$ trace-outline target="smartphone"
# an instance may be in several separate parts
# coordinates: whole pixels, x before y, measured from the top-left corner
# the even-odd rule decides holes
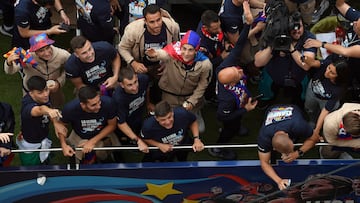
[[[260,94],[251,98],[253,99],[250,101],[254,102],[258,100],[260,98],[264,96],[263,94]]]
[[[70,26],[62,22],[61,24],[60,22],[60,28],[58,29],[65,30],[66,32],[70,31]]]

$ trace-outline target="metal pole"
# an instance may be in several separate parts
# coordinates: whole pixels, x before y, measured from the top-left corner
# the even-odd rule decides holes
[[[258,144],[240,144],[236,145],[205,145],[204,149],[217,148],[256,148]],[[62,151],[62,148],[52,148],[48,149],[33,149],[11,150],[12,153],[33,152],[49,152]],[[138,150],[138,146],[118,146],[114,147],[105,147],[93,148],[93,150]],[[180,146],[174,146],[173,149],[192,149],[192,145],[182,145]],[[325,146],[330,145],[327,143],[317,143],[316,146]],[[154,150],[159,148],[158,147],[149,147],[150,150]],[[296,143],[298,144],[293,144],[296,146],[302,146],[302,143]],[[75,148],[76,151],[80,151],[84,148]]]

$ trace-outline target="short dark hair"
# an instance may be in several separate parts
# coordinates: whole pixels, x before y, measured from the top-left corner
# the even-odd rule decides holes
[[[201,18],[201,23],[205,26],[209,27],[212,24],[210,23],[215,23],[220,21],[220,19],[218,15],[215,11],[211,10],[206,10],[202,13]]]
[[[158,5],[154,4],[149,4],[151,5],[147,5],[143,10],[143,16],[146,20],[146,15],[149,14],[154,14],[158,12],[161,12],[160,7]]]
[[[356,113],[349,111],[351,112],[346,113],[343,117],[343,119],[342,119],[345,131],[355,137],[359,137],[360,135],[360,115]]]
[[[170,105],[167,101],[161,101],[155,105],[155,116],[157,117],[161,117],[165,116],[169,113],[173,111],[172,107]]]
[[[70,44],[71,47],[74,52],[76,49],[84,47],[85,44],[88,39],[81,35],[77,36],[76,36],[71,39]]]
[[[43,91],[46,87],[46,80],[43,78],[39,76],[35,76],[37,75],[30,77],[28,81],[27,82],[28,91],[38,90],[39,91]]]
[[[97,89],[91,86],[84,86],[80,88],[78,93],[78,97],[81,103],[87,103],[88,100],[91,99],[95,98],[98,94],[99,96],[99,91],[97,91]]]
[[[122,67],[120,70],[120,72],[118,80],[119,82],[123,82],[124,78],[125,79],[131,80],[134,76],[135,74],[136,76],[135,70],[134,72],[133,68],[129,67]]]

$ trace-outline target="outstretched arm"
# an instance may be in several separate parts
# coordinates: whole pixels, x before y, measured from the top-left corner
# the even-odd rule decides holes
[[[343,16],[345,16],[345,15],[347,11],[350,7],[351,6],[346,3],[345,4],[345,0],[337,0],[336,3],[336,7]]]
[[[269,177],[275,182],[277,183],[279,189],[282,190],[286,188],[287,187],[288,179],[283,179],[280,177],[278,175],[274,169],[270,164],[271,154],[271,152],[264,153],[262,152],[258,152],[258,154],[260,161],[261,167],[265,174]]]

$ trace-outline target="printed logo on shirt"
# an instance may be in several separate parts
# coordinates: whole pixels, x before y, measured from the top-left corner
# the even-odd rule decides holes
[[[93,6],[90,2],[83,0],[75,0],[76,4],[79,15],[89,23],[92,23],[91,14],[91,13]]]
[[[164,47],[165,47],[166,43],[166,41],[162,41],[164,42],[152,43],[146,43],[146,41],[144,45],[145,49],[146,50],[152,48],[156,50],[161,49]]]
[[[225,89],[232,93],[233,96],[235,97],[237,105],[238,108],[243,107],[244,107],[248,100],[248,91],[246,87],[246,78],[241,80],[240,80],[237,84],[233,86],[225,84],[223,85]]]
[[[129,22],[130,22],[134,21],[143,17],[143,9],[148,5],[152,4],[156,4],[156,0],[130,0],[129,7]]]
[[[50,120],[48,116],[49,115],[43,115],[41,121],[41,128],[44,128],[49,124]]]
[[[184,130],[182,129],[181,128],[178,132],[171,134],[161,139],[163,143],[175,145],[179,145],[183,139],[184,135]]]
[[[81,128],[82,128],[81,132],[85,134],[86,133],[90,132],[99,131],[103,128],[102,122],[103,123],[104,119],[105,120],[103,116],[102,118],[98,119],[81,120],[80,119],[81,124]]]
[[[129,115],[130,115],[135,111],[139,109],[144,103],[145,99],[145,94],[146,92],[144,91],[141,96],[140,96],[134,100],[129,104]]]
[[[43,23],[46,15],[48,11],[48,9],[44,7],[40,7],[36,13],[37,19],[38,17],[38,22],[41,23]]]
[[[327,98],[329,99],[331,98],[331,94],[327,93],[326,92],[324,87],[320,80],[313,80],[311,86],[312,84],[312,89],[313,93],[319,95],[323,98]]]
[[[134,0],[129,3],[129,22],[131,22],[143,17],[143,9],[145,8],[146,4],[147,3],[143,0],[136,1]]]
[[[265,122],[265,126],[272,124],[277,123],[282,121],[291,119],[291,118],[293,114],[293,107],[275,107],[271,109],[270,112],[268,112]]]
[[[107,71],[105,65],[107,63],[102,63],[99,65],[97,65],[93,67],[86,71],[85,72],[87,79],[90,83],[93,83],[93,81],[100,79],[105,76]]]

